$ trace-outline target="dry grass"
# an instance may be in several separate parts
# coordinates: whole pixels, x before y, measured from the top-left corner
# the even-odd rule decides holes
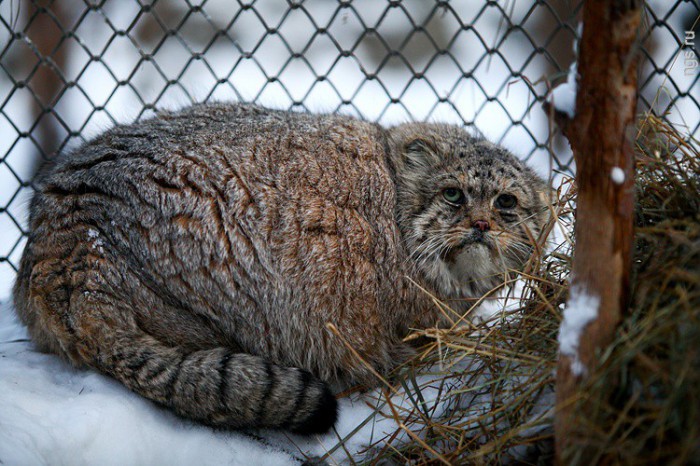
[[[574,401],[576,442],[567,454],[567,463],[581,463],[579,456],[584,451],[605,464],[685,464],[700,461],[700,273],[700,158],[696,149],[657,117],[647,116],[637,143],[637,174],[638,208],[633,280],[633,301],[612,345],[600,354],[600,363]],[[375,402],[379,416],[392,417],[396,423],[396,431],[376,441],[365,459],[365,464],[549,464],[553,458],[552,417],[558,329],[568,290],[572,245],[571,238],[575,193],[570,180],[560,189],[552,206],[553,219],[550,228],[560,230],[559,242],[545,251],[540,237],[537,253],[522,273],[523,299],[508,297],[508,304],[487,321],[472,326],[470,317],[456,321],[452,328],[418,330],[409,337],[425,342],[417,358],[391,377],[392,384]],[[405,394],[405,403],[395,403],[397,393]]]
[[[580,463],[577,455],[586,450],[598,461],[611,464],[700,464],[700,155],[696,148],[660,119],[649,115],[637,142],[637,220],[631,306],[610,347],[600,355],[600,365],[590,378],[575,406],[577,423],[577,445],[567,454],[570,464]]]

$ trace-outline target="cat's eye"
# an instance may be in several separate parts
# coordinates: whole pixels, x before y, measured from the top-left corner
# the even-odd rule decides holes
[[[456,188],[447,188],[443,190],[443,196],[446,201],[452,204],[460,205],[464,203],[465,199],[464,193],[460,189]]]
[[[504,209],[509,209],[515,207],[517,204],[517,199],[515,195],[509,194],[501,194],[496,198],[495,203],[496,207]]]

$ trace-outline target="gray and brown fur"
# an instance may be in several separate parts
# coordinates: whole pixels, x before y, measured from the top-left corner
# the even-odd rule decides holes
[[[374,382],[372,373],[326,326],[331,323],[373,369],[385,374],[411,354],[401,339],[415,323],[434,324],[439,318],[432,300],[405,277],[409,277],[445,301],[473,298],[498,285],[506,271],[522,265],[543,225],[545,184],[507,151],[449,125],[408,124],[389,129],[343,116],[299,114],[240,104],[207,104],[112,129],[55,162],[45,172],[31,206],[29,236],[14,291],[17,310],[39,348],[62,355],[78,366],[90,366],[119,380],[130,389],[189,418],[217,426],[284,428],[303,433],[326,431],[336,420],[336,401],[328,387]],[[506,212],[493,207],[494,198],[505,191],[518,197],[519,206]],[[463,189],[465,203],[453,206],[443,199],[446,187]],[[489,228],[474,229],[475,221],[488,222]]]

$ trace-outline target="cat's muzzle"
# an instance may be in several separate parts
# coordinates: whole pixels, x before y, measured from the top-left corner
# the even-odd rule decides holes
[[[457,249],[462,249],[471,245],[475,246],[482,245],[490,249],[495,249],[495,244],[494,240],[491,235],[488,231],[484,231],[474,228],[465,235],[457,247]]]
[[[464,253],[476,252],[485,248],[490,252],[496,251],[496,246],[495,241],[491,234],[477,229],[472,229],[462,238],[460,242],[447,249],[444,253],[442,259],[449,263],[455,261],[458,256]]]

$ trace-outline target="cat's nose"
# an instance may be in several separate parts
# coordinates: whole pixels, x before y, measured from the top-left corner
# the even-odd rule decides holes
[[[475,220],[472,225],[473,227],[478,229],[483,232],[490,230],[490,225],[488,221],[484,220]]]

